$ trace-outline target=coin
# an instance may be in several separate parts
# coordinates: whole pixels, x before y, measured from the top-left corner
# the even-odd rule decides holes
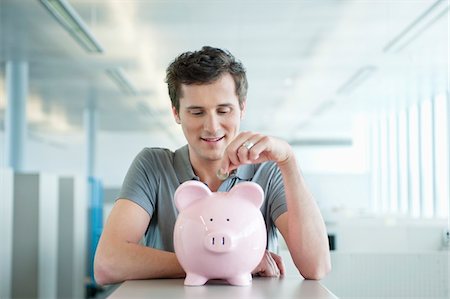
[[[228,178],[229,174],[228,172],[224,172],[224,173],[220,170],[222,169],[218,169],[216,173],[216,176],[221,180],[226,180],[224,179]]]

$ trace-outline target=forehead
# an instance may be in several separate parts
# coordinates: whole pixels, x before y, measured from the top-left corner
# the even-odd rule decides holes
[[[206,84],[192,84],[190,85],[182,84],[181,89],[180,106],[184,107],[189,106],[214,106],[224,104],[239,104],[238,97],[236,93],[235,83],[232,76],[230,74],[226,73],[213,82]]]

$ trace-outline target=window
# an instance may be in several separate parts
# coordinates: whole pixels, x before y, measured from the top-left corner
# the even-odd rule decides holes
[[[379,141],[380,149],[380,172],[381,178],[380,182],[381,210],[379,210],[383,213],[389,212],[389,198],[390,194],[389,189],[389,170],[388,172],[389,167],[388,162],[389,164],[388,157],[388,126],[387,119],[386,115],[382,115],[380,119],[380,137]]]
[[[435,170],[434,175],[435,173],[435,215],[440,218],[449,218],[449,202],[450,198],[449,185],[450,180],[449,171],[450,166],[449,155],[450,151],[449,144],[449,136],[450,132],[449,130],[450,122],[449,124],[450,111],[449,98],[444,93],[435,98],[434,103],[434,145],[435,143],[434,150],[435,158],[434,162]]]
[[[389,127],[388,134],[389,141],[388,144],[388,165],[389,190],[389,211],[392,213],[397,213],[398,211],[398,155],[398,140],[397,123],[396,114],[393,112],[389,114],[388,129]]]
[[[409,195],[410,216],[415,217],[420,217],[420,196],[421,192],[420,183],[419,151],[419,113],[417,104],[413,104],[409,109],[408,122],[408,128],[409,148],[410,152],[409,157],[409,173],[408,177],[409,183]]]
[[[429,218],[433,217],[434,211],[434,193],[433,186],[434,182],[433,161],[433,142],[432,117],[432,104],[430,100],[421,101],[420,108],[420,115],[419,119],[420,129],[420,164],[421,186],[421,215],[424,217]]]
[[[398,163],[399,185],[399,210],[400,214],[405,215],[409,214],[409,208],[408,199],[409,195],[408,188],[408,175],[409,167],[408,160],[409,162],[408,131],[408,122],[406,110],[402,109],[399,113],[398,118]]]
[[[381,206],[380,183],[381,179],[380,162],[380,122],[378,117],[373,117],[371,124],[371,146],[370,150],[371,160],[371,190],[372,188],[371,197],[371,207],[374,212],[377,213],[381,212]]]
[[[416,218],[440,218],[445,219],[450,217],[450,100],[449,94],[442,94],[430,100],[425,100],[394,112],[388,114],[382,113],[372,118],[371,129],[372,207],[374,212],[381,214],[388,213]]]

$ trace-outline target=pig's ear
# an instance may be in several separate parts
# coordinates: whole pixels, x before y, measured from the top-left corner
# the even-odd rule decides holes
[[[264,193],[262,189],[257,183],[249,182],[244,182],[236,185],[230,190],[230,194],[234,196],[237,196],[241,198],[250,202],[258,208],[260,208],[261,207],[264,200]]]
[[[193,203],[205,198],[212,194],[211,190],[203,183],[198,181],[189,181],[185,182],[178,187],[175,193],[174,198],[175,204],[178,210],[181,211]]]

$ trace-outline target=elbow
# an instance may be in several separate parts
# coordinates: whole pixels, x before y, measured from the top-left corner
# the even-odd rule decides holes
[[[94,262],[94,274],[95,282],[100,285],[104,285],[111,284],[118,282],[114,274],[115,272],[113,268],[112,262],[110,261],[106,258],[98,254],[96,254]]]
[[[101,286],[106,285],[110,283],[110,281],[107,269],[103,265],[96,263],[94,263],[94,276],[96,284],[103,285]]]
[[[320,280],[324,278],[331,270],[331,264],[330,259],[326,259],[323,263],[318,263],[307,269],[304,268],[299,271],[303,278],[309,280]]]
[[[306,273],[301,273],[304,278],[308,280],[320,280],[324,278],[331,270],[331,265],[327,266],[329,267],[326,267],[315,269]]]

